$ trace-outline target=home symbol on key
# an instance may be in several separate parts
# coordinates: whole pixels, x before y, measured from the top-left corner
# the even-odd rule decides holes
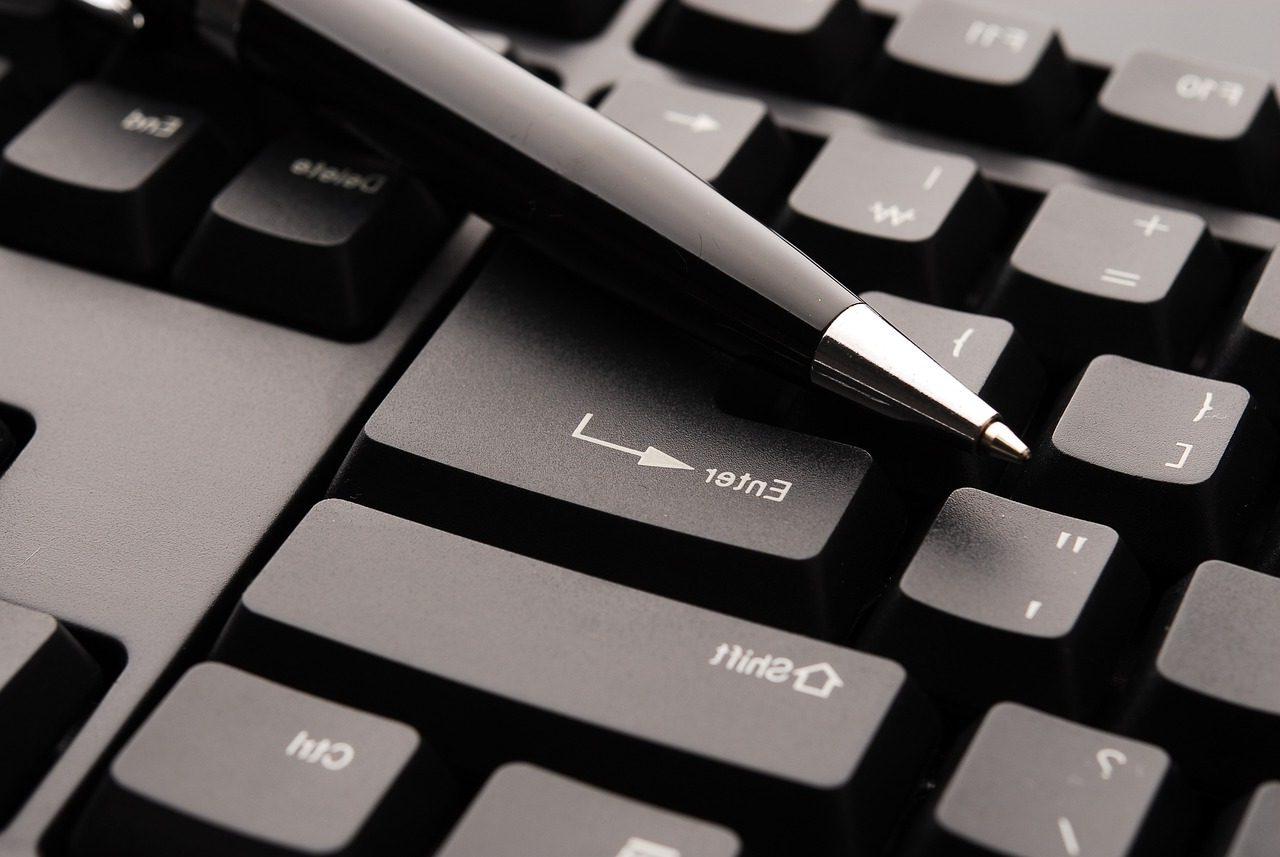
[[[794,669],[795,680],[792,688],[797,691],[824,699],[828,698],[833,690],[845,684],[830,664],[824,662]]]

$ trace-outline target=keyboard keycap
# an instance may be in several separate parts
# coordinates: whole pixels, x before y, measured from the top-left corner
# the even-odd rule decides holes
[[[437,205],[389,165],[373,157],[312,139],[296,138],[276,142],[254,159],[213,201],[195,235],[176,265],[173,282],[178,292],[315,332],[350,338],[372,333],[385,319],[417,267],[442,240],[447,222]]]
[[[190,669],[115,758],[73,838],[73,852],[78,855],[182,854],[196,857],[305,854],[376,855],[425,849],[440,837],[442,817],[453,808],[453,786],[438,761],[409,726],[310,696],[220,664],[208,663]]]
[[[1280,840],[1280,782],[1270,782],[1256,789],[1221,846],[1212,852],[1212,857],[1272,857]]]
[[[1215,556],[1231,556],[1239,552],[1261,488],[1267,482],[1275,463],[1275,435],[1251,403],[1248,391],[1236,385],[1163,369],[1116,356],[1102,356],[1091,362],[1065,399],[1031,462],[1024,468],[1016,496],[1027,503],[1107,524],[1117,529],[1152,577],[1165,581],[1182,576],[1190,564]]]
[[[1156,627],[1167,629],[1143,673],[1133,684],[1130,706],[1121,719],[1122,730],[1165,746],[1185,769],[1207,788],[1231,796],[1264,780],[1280,777],[1280,660],[1274,656],[1280,644],[1280,580],[1221,560],[1202,563],[1170,602]]]
[[[220,647],[219,657],[266,675],[413,723],[436,742],[452,768],[479,778],[506,761],[523,760],[733,828],[753,853],[785,853],[796,829],[812,835],[815,856],[871,850],[890,826],[930,747],[934,722],[925,702],[899,666],[880,658],[750,623],[545,564],[346,502],[329,500],[314,508],[246,592]]]
[[[1090,122],[1086,127],[1084,161],[1093,167],[1155,185],[1192,193],[1230,204],[1240,204],[1272,212],[1280,211],[1280,160],[1275,151],[1275,141],[1280,132],[1280,108],[1270,81],[1264,73],[1150,51],[1137,51],[1113,72],[1100,94]]]
[[[757,210],[778,191],[788,166],[788,144],[762,102],[669,83],[632,80],[617,85],[600,106],[600,112],[653,144],[747,210]]]
[[[1192,214],[1131,201],[1078,186],[1066,185],[1055,188],[1045,199],[1014,251],[1006,270],[986,302],[986,311],[1011,319],[1048,363],[1074,370],[1095,355],[1113,353],[1162,364],[1183,364],[1189,357],[1207,317],[1223,293],[1228,271],[1225,259],[1202,219]]]
[[[1274,370],[1280,363],[1280,253],[1273,253],[1257,280],[1241,313],[1233,322],[1224,341],[1211,361],[1213,375],[1244,385],[1257,400],[1259,406],[1274,420],[1280,420],[1280,374]]]
[[[555,35],[580,37],[590,35],[603,29],[622,0],[540,0],[534,3],[527,0],[432,0],[434,5],[464,13]]]
[[[901,16],[885,44],[884,87],[896,113],[913,122],[967,137],[1026,147],[1040,147],[1052,141],[1069,120],[1081,101],[1078,84],[1051,23],[1047,19],[968,0],[925,0]]]
[[[869,34],[855,0],[705,0],[668,0],[643,40],[659,58],[699,70],[801,94],[836,99],[845,93],[865,51]]]
[[[824,634],[843,630],[884,581],[886,556],[901,529],[900,507],[868,455],[859,449],[729,416],[717,407],[714,396],[726,371],[722,359],[593,288],[585,288],[535,252],[513,243],[497,255],[369,420],[330,492],[402,517],[675,598],[783,627]]]
[[[724,828],[642,804],[526,764],[510,764],[495,772],[436,857],[574,857],[579,854],[606,857],[736,857],[739,853],[738,837]]]
[[[949,781],[917,829],[906,852],[911,857],[1165,857],[1180,854],[1191,827],[1191,802],[1162,749],[1054,717],[1016,704],[1004,703],[990,709]]]
[[[1147,588],[1140,572],[1112,528],[1048,512],[967,487],[950,495],[896,586],[891,590],[862,635],[862,647],[899,662],[932,693],[965,714],[1006,698],[1077,717],[1091,711],[1099,700],[1117,650],[1138,619]]]
[[[120,275],[143,277],[158,272],[190,230],[225,174],[226,160],[204,119],[192,109],[94,83],[81,83],[70,88],[5,147],[0,173],[0,234],[7,241],[74,263]]]
[[[970,159],[937,152],[849,131],[839,132],[828,141],[790,196],[779,231],[852,288],[870,284],[896,293],[943,303],[956,303],[998,232],[1002,208]]]
[[[1009,322],[1001,319],[929,305],[881,292],[862,292],[861,297],[972,390],[999,410],[1006,422],[1017,429],[1025,428],[1043,390],[1045,377],[1037,359]],[[868,448],[894,481],[917,494],[940,499],[958,485],[984,486],[993,482],[1004,469],[1001,462],[959,447],[938,443],[929,429],[918,430],[899,421],[883,418],[864,410],[818,402],[811,396],[805,400],[807,406],[794,426],[801,431],[854,439]]]
[[[102,676],[96,663],[57,620],[46,614],[0,600],[0,734],[5,736],[4,762],[0,767],[0,825],[4,822],[54,753],[54,747],[81,716],[85,715],[100,687]]]

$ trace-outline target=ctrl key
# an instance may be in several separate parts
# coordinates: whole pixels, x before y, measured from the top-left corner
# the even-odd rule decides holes
[[[442,818],[452,807],[453,787],[442,767],[411,727],[293,690],[223,665],[208,663],[190,669],[116,757],[73,836],[72,850],[75,855],[183,854],[189,857],[313,854],[372,855],[417,844],[424,849],[440,835]]]

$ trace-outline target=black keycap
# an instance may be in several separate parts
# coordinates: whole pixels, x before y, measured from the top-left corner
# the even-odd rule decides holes
[[[779,230],[851,287],[869,284],[910,297],[924,297],[940,303],[956,302],[998,231],[1001,215],[999,203],[970,159],[886,140],[850,130],[837,133],[826,144],[790,196]]]
[[[905,853],[912,857],[1169,857],[1180,853],[1190,829],[1190,800],[1171,766],[1169,756],[1160,748],[1060,719],[1013,703],[1003,703],[990,710],[973,737],[951,778],[918,827]]]
[[[330,493],[454,532],[634,586],[780,626],[822,634],[842,630],[884,581],[883,561],[901,525],[897,503],[868,455],[859,449],[729,416],[717,407],[714,395],[724,372],[723,359],[592,288],[582,288],[567,274],[523,246],[511,245],[490,264],[369,420]]]
[[[925,0],[902,15],[885,43],[884,87],[898,114],[910,121],[972,138],[1038,148],[1054,139],[1081,102],[1078,84],[1050,21],[1012,9],[1002,9],[969,0]]]
[[[540,0],[534,3],[527,0],[433,0],[433,5],[542,32],[565,36],[587,36],[604,28],[622,0]]]
[[[744,208],[756,211],[778,191],[788,166],[788,145],[763,102],[670,83],[630,80],[616,86],[601,105],[600,112],[653,144]]]
[[[967,713],[1007,698],[1072,716],[1087,713],[1098,701],[1117,649],[1139,616],[1147,585],[1112,528],[1038,509],[967,487],[950,495],[896,586],[892,588],[863,633],[861,647],[900,662],[926,689],[955,709]]]
[[[667,0],[644,38],[651,51],[663,59],[703,71],[802,94],[834,99],[845,93],[867,47],[869,31],[854,0]]]
[[[435,741],[451,767],[479,778],[501,763],[520,759],[730,827],[742,835],[746,848],[764,854],[782,854],[798,829],[811,837],[815,856],[870,851],[891,823],[931,744],[932,715],[902,669],[887,660],[714,613],[546,564],[345,502],[330,500],[313,509],[245,593],[220,648],[219,657],[307,689],[412,722]]]
[[[1022,472],[1017,497],[1029,503],[1113,526],[1136,554],[1151,578],[1167,581],[1184,575],[1188,566],[1209,557],[1238,555],[1262,485],[1268,480],[1275,462],[1275,436],[1251,402],[1247,391],[1236,385],[1163,369],[1116,356],[1103,356],[1092,361],[1062,402],[1030,464]]]
[[[312,139],[295,138],[276,142],[256,157],[214,200],[174,271],[174,286],[179,292],[311,331],[342,337],[359,337],[379,327],[424,258],[443,238],[446,220],[437,205],[388,164],[370,156]]]
[[[4,822],[47,763],[52,760],[55,746],[82,715],[86,714],[102,680],[99,668],[64,627],[49,615],[0,600],[0,733],[5,736],[4,764],[0,765],[0,823]]]
[[[1220,846],[1211,852],[1212,857],[1273,857],[1280,842],[1280,782],[1269,782],[1256,789],[1242,810],[1237,813],[1229,830],[1223,833]]]
[[[1037,359],[1007,320],[934,306],[881,292],[863,292],[861,297],[966,385],[999,410],[1006,422],[1017,429],[1025,428],[1044,388],[1044,376]],[[940,499],[958,485],[986,485],[996,480],[1004,466],[991,458],[957,446],[938,444],[928,428],[918,430],[899,421],[880,417],[864,409],[830,404],[809,396],[804,413],[793,426],[801,430],[851,438],[864,445],[890,473],[894,482],[916,493]]]
[[[435,857],[526,857],[579,854],[606,857],[737,857],[740,843],[734,834],[721,827],[639,803],[527,764],[510,764],[496,771]]]
[[[1113,72],[1102,91],[1084,133],[1084,161],[1093,167],[1147,183],[1206,196],[1214,200],[1280,212],[1280,159],[1276,156],[1275,141],[1280,132],[1280,107],[1266,73],[1150,51],[1137,51]]]
[[[1131,702],[1120,723],[1125,731],[1165,746],[1183,767],[1206,788],[1233,796],[1266,779],[1280,778],[1280,660],[1274,655],[1280,645],[1280,579],[1217,560],[1202,563],[1172,597],[1156,627],[1164,633],[1145,670],[1130,687]]]
[[[1212,375],[1242,384],[1248,389],[1262,409],[1274,420],[1280,420],[1280,374],[1275,371],[1280,362],[1280,253],[1273,253],[1256,281],[1245,305],[1211,360]]]
[[[314,697],[220,664],[209,663],[190,669],[113,760],[72,841],[75,855],[178,854],[200,856],[323,854],[379,855],[425,849],[440,837],[442,817],[453,809],[453,785],[436,758],[409,726]]]
[[[0,173],[0,232],[4,239],[70,262],[128,276],[147,276],[166,263],[179,242],[189,232],[225,174],[226,160],[206,123],[195,110],[94,83],[81,83],[70,88],[5,147]]]
[[[1128,200],[1078,186],[1062,185],[1048,194],[1014,251],[1004,274],[986,301],[986,310],[1012,320],[1048,363],[1073,370],[1098,354],[1114,353],[1162,364],[1181,364],[1188,359],[1208,314],[1221,297],[1228,273],[1224,257],[1199,216]]]

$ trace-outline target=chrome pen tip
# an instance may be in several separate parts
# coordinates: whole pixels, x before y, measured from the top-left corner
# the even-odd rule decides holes
[[[997,420],[989,424],[984,431],[980,439],[981,447],[997,457],[1011,462],[1024,462],[1031,459],[1031,450],[1006,424]]]

